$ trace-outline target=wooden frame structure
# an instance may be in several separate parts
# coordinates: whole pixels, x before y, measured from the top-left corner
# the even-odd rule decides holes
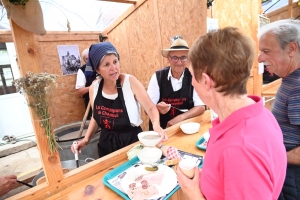
[[[206,33],[206,17],[212,15],[208,12],[215,13],[213,17],[219,19],[219,27],[223,27],[228,25],[235,26],[245,29],[254,40],[256,44],[258,43],[256,35],[258,24],[257,17],[260,12],[261,0],[255,0],[254,1],[242,0],[237,4],[235,0],[221,1],[216,1],[213,10],[207,10],[206,4],[206,0],[189,0],[191,1],[180,0],[176,1],[172,0],[116,0],[112,2],[132,3],[132,6],[124,13],[110,26],[102,32],[103,35],[107,35],[109,40],[116,46],[121,56],[122,71],[138,76],[146,88],[149,80],[154,71],[167,64],[160,54],[161,48],[169,46],[169,37],[179,33],[183,34],[184,39],[191,45],[197,37]],[[127,158],[123,153],[130,149],[130,146],[124,148],[111,154],[65,174],[63,175],[58,153],[52,156],[47,148],[47,140],[43,133],[43,128],[35,122],[34,127],[43,166],[46,175],[47,183],[42,184],[14,196],[9,199],[34,199],[59,198],[58,194],[64,191],[68,191],[69,186],[83,181],[88,178],[100,173],[104,170],[117,163],[121,160],[125,162]],[[99,41],[96,35],[101,33],[90,33],[90,36],[85,33],[62,33],[58,32],[43,36],[37,36],[21,28],[11,20],[11,32],[0,32],[1,37],[0,42],[14,41],[16,48],[20,65],[20,74],[24,75],[26,71],[38,72],[45,71],[46,64],[41,61],[43,48],[37,44],[36,40],[50,43],[54,40],[67,41],[75,41],[82,40]],[[256,60],[254,64],[248,84],[248,90],[250,94],[262,95],[262,77],[258,73],[258,64]],[[32,120],[34,118],[31,111]],[[257,45],[255,50],[258,52]]]

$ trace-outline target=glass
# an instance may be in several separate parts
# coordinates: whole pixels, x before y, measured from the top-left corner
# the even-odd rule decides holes
[[[181,62],[186,62],[187,60],[187,56],[183,56],[179,57],[175,56],[169,56],[172,62],[174,63],[178,62],[179,58]]]

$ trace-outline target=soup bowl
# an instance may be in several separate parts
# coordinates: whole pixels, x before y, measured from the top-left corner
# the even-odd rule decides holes
[[[153,164],[158,161],[161,157],[162,155],[162,151],[159,149],[155,147],[146,147],[144,148],[140,151],[138,153],[138,157],[140,161],[144,164]]]
[[[162,140],[162,136],[157,133],[158,132],[152,131],[146,131],[139,133],[138,136],[139,141],[145,146],[152,147],[156,145]]]
[[[200,127],[200,123],[194,122],[187,122],[189,123],[185,123],[181,125],[180,126],[181,130],[186,134],[192,134],[197,133]]]

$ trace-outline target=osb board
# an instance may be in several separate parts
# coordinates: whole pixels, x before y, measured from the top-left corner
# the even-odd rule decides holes
[[[52,121],[53,129],[73,122],[82,121],[85,111],[84,101],[82,97],[78,96],[75,88],[76,80],[76,74],[72,75],[64,76],[63,77],[60,65],[59,57],[57,49],[57,45],[78,45],[79,49],[80,57],[82,52],[85,48],[89,48],[91,44],[98,42],[97,40],[92,41],[62,41],[42,42],[44,41],[37,42],[40,64],[43,71],[48,73],[60,75],[57,81],[58,87],[53,89],[51,100],[51,105],[50,110],[52,118],[53,117]],[[82,65],[85,62],[81,61]]]
[[[183,38],[191,45],[195,39],[206,32],[206,1],[193,0],[189,1],[179,0],[149,0],[144,2],[141,6],[125,19],[118,26],[108,33],[109,40],[115,45],[119,52],[121,57],[121,71],[135,76],[141,81],[145,88],[147,88],[150,79],[155,71],[168,65],[167,59],[163,59],[164,65],[161,64],[162,60],[161,49],[170,47],[170,37],[178,34],[182,34]],[[142,109],[142,118],[144,122],[142,125],[143,130],[148,130],[148,117]]]
[[[202,0],[201,1],[197,0],[191,0],[187,1],[181,0],[157,0],[159,17],[160,28],[162,43],[163,48],[169,48],[171,45],[170,38],[176,35],[181,34],[184,40],[191,46],[194,41],[200,36],[206,34],[206,20],[207,12],[206,1]],[[164,59],[164,65],[168,65],[167,59]]]
[[[128,34],[127,36],[125,21],[124,21],[118,25],[113,31],[108,34],[108,40],[115,46],[117,50],[120,55],[121,72],[125,73],[132,74],[130,59],[130,54],[128,50]],[[129,37],[131,37],[130,34]]]
[[[136,76],[141,82],[146,89],[150,79],[154,72],[161,67],[160,64],[161,54],[160,56],[161,45],[156,38],[157,38],[157,25],[155,22],[154,4],[152,0],[148,0],[126,19],[126,28],[128,37],[129,49],[131,68],[132,74]],[[148,121],[149,119],[142,109],[142,118],[144,122],[142,126],[143,130],[148,130]]]
[[[228,0],[226,1],[214,1],[213,10],[214,8],[213,17],[213,18],[217,18],[218,22],[219,28],[222,28],[228,26],[233,26],[238,27],[244,30],[244,32],[250,36],[253,30],[252,29],[252,1],[246,0],[241,0],[237,2],[236,0]]]
[[[155,16],[155,5],[153,0],[149,0],[144,3],[112,31],[113,32],[108,33],[110,41],[115,45],[119,52],[121,57],[121,71],[127,73],[131,74],[138,78],[146,89],[152,75],[157,69],[161,68],[160,63],[161,56],[160,54],[161,46],[158,40],[156,35],[158,26],[154,20]],[[142,118],[144,122],[142,125],[143,130],[148,130],[148,117],[142,109]]]
[[[159,60],[161,55],[160,54],[161,46],[160,48],[160,43],[158,43],[156,32],[157,26],[155,23],[154,4],[152,0],[148,0],[126,19],[125,23],[126,25],[128,45],[128,49],[130,56],[131,70],[133,75],[135,75],[142,83],[146,87],[148,85],[150,78],[155,71],[160,68],[160,64]]]
[[[254,39],[253,36],[254,34],[252,33],[258,30],[254,29],[253,26],[252,11],[253,7],[252,5],[253,1],[244,0],[240,0],[238,3],[234,0],[229,0],[227,1],[214,1],[213,8],[213,16],[211,17],[218,19],[218,24],[219,28],[223,28],[229,26],[233,26],[242,29],[245,34]],[[248,94],[253,94],[254,92],[254,77],[250,77],[247,83],[247,90]],[[253,72],[256,77],[256,71],[253,71]],[[255,59],[254,64],[257,63]],[[258,18],[258,13],[257,16]]]

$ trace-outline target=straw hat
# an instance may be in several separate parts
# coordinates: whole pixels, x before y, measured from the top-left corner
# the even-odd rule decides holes
[[[169,49],[163,49],[161,52],[164,57],[168,57],[169,50],[170,51],[175,51],[184,50],[188,51],[189,49],[188,45],[186,41],[180,38],[179,38],[174,41]]]
[[[42,10],[40,4],[38,0],[29,0],[26,4],[25,6],[21,5],[15,5],[9,2],[9,0],[3,0],[4,7],[5,7],[7,12],[8,18],[10,18],[19,26],[25,30],[33,33],[39,35],[45,35],[46,31],[44,27],[43,15]]]

